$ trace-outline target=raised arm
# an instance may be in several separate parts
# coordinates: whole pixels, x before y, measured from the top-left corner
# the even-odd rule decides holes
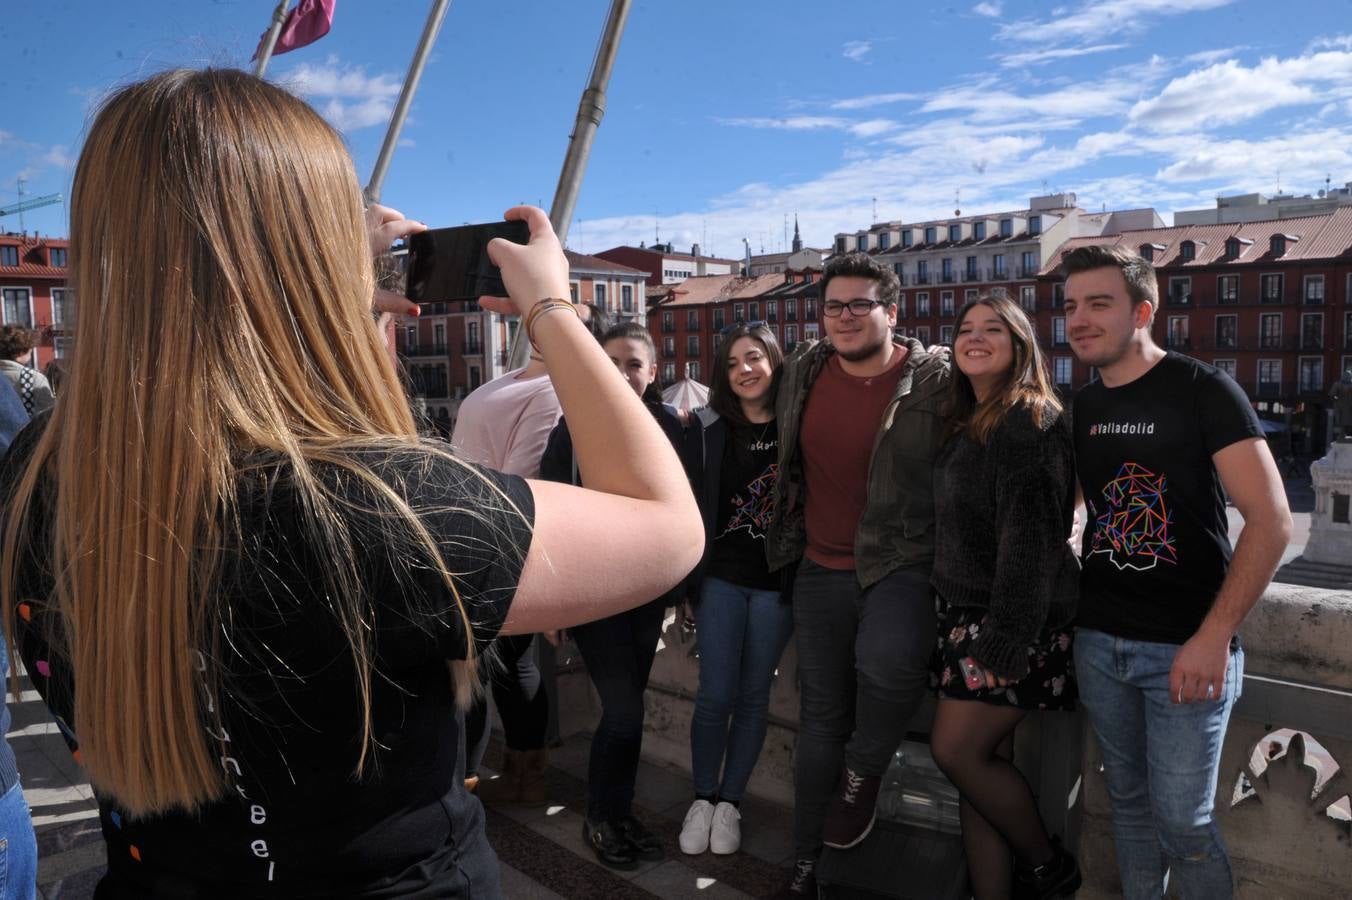
[[[503,633],[526,633],[556,629],[608,616],[656,598],[678,583],[697,564],[704,545],[701,523],[687,478],[669,441],[578,318],[565,309],[539,314],[532,326],[533,336],[544,358],[565,416],[584,488],[532,480],[536,508],[533,540]],[[515,207],[505,217],[528,222],[533,238],[525,247],[497,239],[490,244],[489,254],[501,269],[511,299],[483,298],[483,306],[498,312],[525,315],[540,299],[568,297],[568,266],[544,212],[534,207]]]

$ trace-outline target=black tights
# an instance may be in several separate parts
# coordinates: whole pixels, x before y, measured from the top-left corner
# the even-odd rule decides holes
[[[1012,762],[1014,729],[1026,714],[1026,710],[980,702],[942,698],[938,704],[931,737],[934,760],[960,792],[960,814],[972,892],[976,900],[1005,900],[1012,894],[1012,853],[1028,866],[1041,865],[1053,859],[1054,851],[1029,786]]]

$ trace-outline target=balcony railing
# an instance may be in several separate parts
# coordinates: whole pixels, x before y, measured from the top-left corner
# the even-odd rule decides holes
[[[1193,303],[1193,295],[1189,292],[1177,292],[1168,295],[1168,305],[1173,306],[1191,306]]]
[[[1167,339],[1167,346],[1169,349],[1184,350],[1188,350],[1192,348],[1192,342],[1189,336],[1172,336]]]
[[[952,272],[948,272],[941,275],[941,282],[947,284],[956,282],[956,278]]]
[[[1018,268],[1018,279],[1032,279],[1037,277],[1039,273],[1039,268],[1033,267],[1024,267],[1022,266]]]
[[[483,345],[481,341],[470,341],[468,340],[463,342],[462,346],[464,355],[482,355],[483,351]]]
[[[674,322],[663,321],[661,328],[662,333],[667,334],[676,332],[676,328]]]
[[[967,283],[981,281],[980,270],[978,269],[967,269],[962,274],[962,280]]]
[[[1303,298],[1303,305],[1322,305],[1326,302],[1323,294],[1316,295],[1306,294]]]
[[[1273,398],[1281,396],[1281,386],[1280,382],[1266,382],[1260,381],[1257,385],[1257,390],[1256,395],[1261,398]]]
[[[446,356],[447,352],[447,345],[443,343],[429,343],[427,344],[415,344],[406,346],[403,352],[406,357]]]

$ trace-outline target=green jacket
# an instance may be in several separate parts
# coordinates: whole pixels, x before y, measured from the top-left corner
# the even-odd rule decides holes
[[[909,349],[897,389],[886,409],[875,440],[868,473],[867,500],[856,531],[854,552],[857,578],[866,589],[900,567],[932,564],[934,531],[933,462],[943,438],[950,365],[946,358],[926,351],[923,344],[913,338],[895,338]],[[781,371],[777,403],[779,439],[778,473],[774,491],[774,512],[767,536],[767,558],[771,571],[799,562],[806,548],[804,475],[799,442],[803,413],[810,390],[834,348],[826,341],[801,342]]]

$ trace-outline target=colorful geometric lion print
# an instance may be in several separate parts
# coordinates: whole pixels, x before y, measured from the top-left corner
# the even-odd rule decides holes
[[[1152,472],[1136,463],[1128,462],[1122,465],[1115,478],[1105,486],[1103,493],[1108,508],[1101,514],[1096,514],[1090,554],[1104,553],[1119,570],[1129,568],[1139,571],[1149,570],[1161,563],[1177,564],[1178,560],[1170,529],[1173,522],[1166,496],[1167,490],[1166,477]]]

